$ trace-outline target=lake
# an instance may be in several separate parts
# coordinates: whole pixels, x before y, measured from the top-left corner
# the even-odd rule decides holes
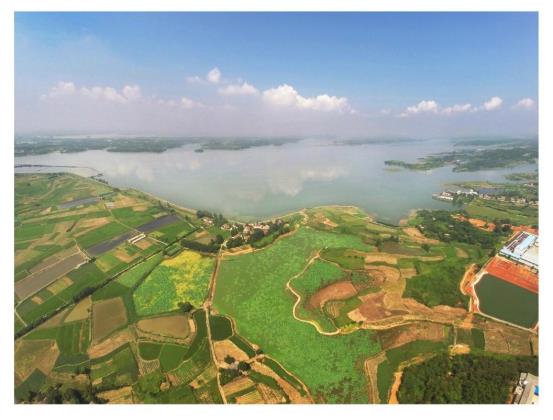
[[[60,168],[86,176],[94,174],[93,167],[112,185],[118,187],[133,187],[186,207],[220,212],[227,216],[247,221],[280,215],[306,207],[334,204],[359,206],[383,221],[394,223],[407,216],[412,209],[425,208],[451,208],[451,204],[432,200],[432,194],[441,191],[445,182],[482,180],[505,182],[504,174],[515,172],[525,172],[536,169],[538,165],[524,165],[512,168],[455,173],[450,166],[425,172],[386,167],[384,161],[390,159],[412,161],[427,154],[452,150],[452,143],[447,140],[414,141],[410,143],[352,145],[335,145],[328,141],[308,139],[279,146],[259,147],[236,151],[207,150],[203,153],[193,152],[197,146],[190,145],[160,153],[119,153],[98,151],[18,157],[14,164],[33,164],[79,166],[84,168]],[[16,168],[16,172],[45,172],[61,169],[51,168]]]

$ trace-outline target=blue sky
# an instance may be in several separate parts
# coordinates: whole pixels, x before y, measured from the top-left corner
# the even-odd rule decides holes
[[[289,134],[379,135],[384,134],[442,135],[501,134],[506,130],[522,134],[534,134],[537,130],[538,69],[537,14],[528,13],[127,13],[18,13],[15,18],[16,126],[17,131],[81,131],[173,132],[177,134],[284,134],[282,124],[289,126]],[[131,100],[123,94],[125,86],[134,88]],[[111,102],[108,113],[100,100],[117,102],[117,108]],[[209,80],[206,75],[214,68],[220,76]],[[85,112],[94,118],[81,119],[76,110]],[[145,115],[151,117],[150,126],[143,121]]]

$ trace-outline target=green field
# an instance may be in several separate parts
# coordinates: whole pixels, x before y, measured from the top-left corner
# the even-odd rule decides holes
[[[333,332],[336,328],[320,308],[313,308],[309,306],[309,298],[316,293],[319,289],[336,282],[346,277],[346,273],[335,265],[321,260],[315,260],[303,274],[292,281],[290,285],[297,293],[301,295],[302,299],[297,308],[297,315],[301,318],[315,321],[321,327],[323,331]]]
[[[416,276],[411,278],[407,282],[403,297],[411,297],[430,307],[441,305],[446,305],[454,307],[466,307],[468,301],[468,297],[462,294],[459,288],[459,285],[465,271],[466,260],[452,257],[438,262],[417,262],[417,265],[422,272]]]
[[[108,240],[128,231],[129,229],[121,224],[117,222],[111,222],[111,223],[95,229],[80,236],[76,238],[80,246],[84,248],[88,248],[92,246]]]
[[[479,300],[479,307],[482,312],[488,315],[528,328],[534,327],[538,320],[538,295],[532,292],[488,274],[485,274],[475,287]]]
[[[179,303],[189,302],[196,307],[200,306],[206,297],[209,283],[214,264],[214,258],[203,256],[197,252],[187,250],[182,252],[176,257],[164,260],[160,265],[155,268],[134,293],[134,302],[138,314],[142,316],[165,312],[177,309]]]
[[[360,270],[364,268],[364,255],[362,254],[346,248],[326,248],[321,253],[321,258],[329,261],[334,262],[347,269],[356,270]]]
[[[239,333],[260,346],[269,355],[274,357],[307,384],[317,401],[340,402],[367,402],[366,383],[362,367],[363,359],[379,351],[379,345],[372,333],[363,330],[348,335],[332,336],[321,336],[313,326],[296,321],[292,315],[293,297],[284,289],[288,279],[301,271],[313,251],[325,247],[344,247],[364,250],[368,247],[357,237],[317,231],[309,228],[300,228],[294,235],[280,240],[270,247],[256,252],[226,259],[221,263],[214,303],[219,312],[230,315],[235,319]]]
[[[227,317],[214,315],[209,316],[211,334],[212,340],[219,341],[224,340],[231,337],[233,333],[231,321]]]
[[[466,205],[464,209],[470,217],[482,219],[488,221],[492,221],[496,219],[509,219],[513,224],[520,225],[533,225],[538,224],[538,209],[533,207],[521,207],[510,204],[497,202],[488,202],[484,200],[474,200],[474,201]]]

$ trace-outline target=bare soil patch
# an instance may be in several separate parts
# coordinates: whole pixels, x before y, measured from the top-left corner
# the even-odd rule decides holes
[[[380,262],[381,263],[385,263],[393,265],[397,265],[398,259],[398,257],[390,254],[384,253],[370,253],[372,254],[367,254],[365,258],[365,263],[367,264],[371,264]]]
[[[135,246],[142,250],[148,249],[152,244],[152,241],[147,238],[144,238],[134,243],[134,247]]]
[[[283,395],[278,391],[262,383],[257,384],[257,388],[263,399],[266,404],[277,404],[285,402]]]
[[[231,382],[226,384],[222,387],[224,392],[226,396],[239,392],[250,387],[254,385],[254,382],[246,376],[240,376]]]
[[[123,387],[118,389],[106,391],[98,394],[99,397],[108,400],[109,404],[133,404],[132,391],[132,386]]]
[[[321,308],[328,300],[344,300],[354,296],[358,293],[351,281],[340,281],[329,285],[319,290],[309,298],[307,305],[309,309]]]
[[[77,303],[77,304],[65,319],[65,322],[70,322],[85,319],[89,317],[91,309],[92,303],[91,297],[89,296],[84,299]]]
[[[400,272],[403,278],[408,279],[417,275],[417,270],[414,268],[403,268],[405,269],[400,269]]]
[[[294,387],[277,374],[271,369],[267,366],[261,363],[256,362],[251,365],[253,370],[270,377],[274,378],[289,398],[291,403],[296,404],[307,404],[313,402],[309,396],[302,396],[295,387]]]
[[[32,295],[64,275],[86,261],[85,257],[80,253],[77,253],[57,262],[42,270],[34,273],[15,283],[15,292],[19,299],[24,299]]]
[[[397,393],[401,384],[401,382],[403,371],[399,371],[394,373],[394,381],[390,389],[390,398],[389,396],[388,404],[399,404],[399,402],[397,398]]]
[[[156,334],[183,339],[188,337],[190,334],[189,321],[187,316],[183,315],[172,315],[170,316],[165,316],[140,320],[137,325],[138,328],[148,333]]]
[[[248,355],[243,351],[236,346],[233,342],[227,339],[222,341],[213,341],[213,346],[216,358],[219,363],[223,363],[225,357],[228,355],[239,361],[245,361],[249,359]]]
[[[119,331],[111,337],[101,342],[96,344],[92,343],[88,350],[88,354],[90,358],[96,358],[101,357],[110,353],[125,344],[130,342],[134,340],[132,333],[127,329]]]
[[[396,315],[406,314],[408,311],[396,310],[387,308],[384,301],[384,293],[373,293],[362,297],[363,303],[356,309],[352,311],[354,316],[359,312],[362,316],[363,320],[370,322],[372,321],[376,321]]]
[[[364,368],[367,379],[368,386],[368,390],[369,402],[375,404],[380,402],[378,387],[378,382],[377,373],[379,364],[386,360],[386,356],[384,352],[381,352],[376,355],[372,357],[365,360],[364,364]]]
[[[410,342],[418,340],[437,341],[441,341],[446,338],[444,325],[430,322],[415,322],[410,324],[379,331],[378,334],[382,349],[387,350],[401,346]]]
[[[455,249],[456,255],[457,257],[462,258],[468,258],[469,256],[467,252],[461,248],[457,247]]]
[[[92,313],[93,317],[93,340],[97,342],[106,337],[112,332],[127,323],[127,317],[125,307],[122,299],[118,297],[98,302],[93,305]]]
[[[15,345],[15,371],[20,380],[24,380],[37,368],[46,375],[50,373],[59,354],[59,350],[55,340],[19,340]]]
[[[438,240],[425,237],[416,227],[406,227],[402,229],[412,240],[419,243],[438,244],[440,244]]]
[[[236,398],[236,403],[239,404],[260,404],[264,402],[262,397],[257,388],[246,394],[240,396]]]

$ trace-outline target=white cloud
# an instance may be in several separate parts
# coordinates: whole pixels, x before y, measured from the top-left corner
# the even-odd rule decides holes
[[[424,101],[420,101],[417,105],[408,107],[405,111],[409,114],[413,114],[430,112],[434,112],[434,113],[438,111],[438,103],[433,100],[422,100]]]
[[[404,112],[403,112],[397,116],[402,117],[407,117],[418,114],[429,114],[450,115],[468,112],[473,112],[477,110],[469,103],[461,104],[455,104],[451,106],[443,108],[434,100],[424,100],[415,105],[407,107]]]
[[[194,84],[199,84],[204,83],[204,79],[196,75],[197,76],[190,76],[186,77],[186,79],[187,83]]]
[[[289,85],[284,84],[274,88],[268,89],[263,92],[263,97],[264,101],[272,105],[284,107],[295,107],[301,109],[308,109],[322,111],[336,111],[343,112],[345,111],[354,112],[348,102],[347,98],[343,97],[330,96],[326,94],[319,95],[315,97],[304,97],[299,94],[296,89]]]
[[[136,100],[141,98],[141,90],[140,86],[136,85],[131,85],[133,86],[126,85],[123,89],[122,93],[125,98],[129,100]]]
[[[494,96],[487,101],[482,105],[482,109],[486,110],[487,111],[491,111],[500,108],[503,102],[503,101],[500,97]]]
[[[181,106],[186,109],[198,108],[202,108],[205,106],[204,105],[191,99],[184,97],[182,97],[181,100]]]
[[[439,106],[437,102],[433,100],[421,100],[417,105],[407,107],[403,113],[399,114],[399,117],[407,117],[413,115],[424,113],[437,113],[439,109]]]
[[[470,103],[465,103],[467,104],[456,104],[452,106],[444,108],[442,111],[443,114],[449,115],[458,113],[469,112],[474,111],[474,109]]]
[[[76,92],[76,87],[74,83],[70,82],[61,81],[51,88],[47,94],[41,95],[41,99],[53,98],[72,95]]]
[[[240,86],[240,84],[228,85],[223,88],[219,89],[219,94],[229,96],[236,95],[257,95],[259,92],[257,88],[247,82],[243,82]]]
[[[91,88],[83,87],[80,89],[80,93],[85,96],[97,100],[103,100],[120,103],[124,103],[128,100],[113,87],[105,86],[107,87],[96,86]]]
[[[221,76],[221,71],[216,67],[214,68],[208,72],[206,78],[210,83],[217,84],[220,82]]]
[[[109,86],[99,86],[89,87],[83,86],[79,88],[72,82],[59,82],[51,88],[47,94],[41,95],[40,99],[58,99],[63,97],[79,95],[91,99],[98,100],[102,100],[119,103],[124,103],[137,100],[142,97],[140,85],[125,85],[121,91]]]
[[[535,106],[535,102],[533,99],[529,98],[524,98],[520,100],[519,100],[515,106],[513,107],[518,108],[530,109],[533,108]]]

